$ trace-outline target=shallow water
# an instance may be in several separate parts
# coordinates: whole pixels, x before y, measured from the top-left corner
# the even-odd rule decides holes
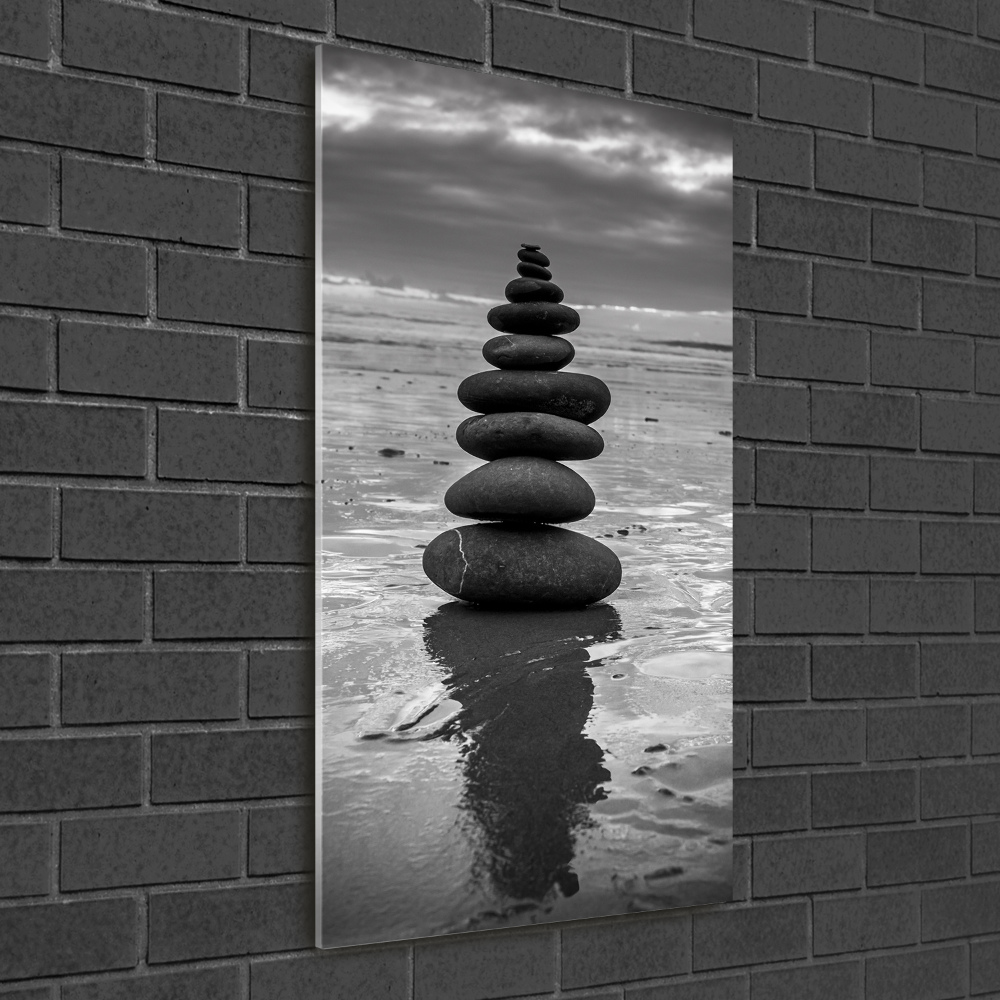
[[[483,306],[357,296],[332,289],[324,315],[323,480],[322,872],[324,945],[334,946],[727,900],[731,890],[731,447],[731,353],[662,343],[678,337],[675,327],[653,318],[583,314],[573,369],[604,378],[613,393],[610,412],[595,425],[607,442],[597,460],[568,463],[589,481],[599,499],[593,515],[568,527],[602,538],[624,565],[622,586],[605,602],[577,611],[511,613],[477,609],[453,600],[429,582],[421,570],[422,546],[458,522],[442,505],[447,486],[481,463],[457,448],[453,430],[469,413],[454,397],[460,379],[487,368],[479,349],[491,335]]]

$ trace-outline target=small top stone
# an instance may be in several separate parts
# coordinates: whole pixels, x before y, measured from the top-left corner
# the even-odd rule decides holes
[[[540,245],[536,244],[522,243],[521,247],[528,250],[532,250],[537,251],[541,249]]]

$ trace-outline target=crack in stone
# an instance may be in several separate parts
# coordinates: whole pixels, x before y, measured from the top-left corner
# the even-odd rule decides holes
[[[459,529],[455,528],[454,530],[458,538],[458,544],[459,550],[463,563],[463,570],[456,596],[460,596],[464,585],[464,579],[469,567],[468,562],[463,550],[462,539]]]

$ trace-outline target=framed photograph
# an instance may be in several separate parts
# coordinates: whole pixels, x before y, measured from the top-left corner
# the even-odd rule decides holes
[[[732,129],[728,119],[560,86],[329,45],[317,47],[316,442],[317,946],[337,947],[728,901],[732,891]]]

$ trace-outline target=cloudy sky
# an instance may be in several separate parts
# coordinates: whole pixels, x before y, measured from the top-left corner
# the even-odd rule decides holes
[[[516,252],[521,242],[537,242],[552,261],[553,279],[564,288],[567,302],[642,306],[690,312],[731,309],[732,128],[729,120],[558,87],[332,46],[323,47],[323,261],[325,274],[402,280],[406,285],[502,300],[503,285],[515,275]]]

